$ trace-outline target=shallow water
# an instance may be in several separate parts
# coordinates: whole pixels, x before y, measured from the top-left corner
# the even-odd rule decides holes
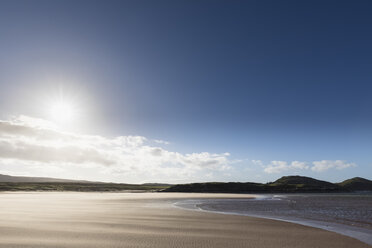
[[[182,207],[222,213],[229,214],[236,214],[267,218],[288,221],[320,228],[336,232],[359,239],[364,242],[372,245],[372,194],[292,194],[270,195],[261,195],[254,199],[215,199],[182,201],[175,205]]]

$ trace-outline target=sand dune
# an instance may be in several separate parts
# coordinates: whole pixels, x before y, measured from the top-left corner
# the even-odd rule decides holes
[[[0,193],[0,247],[90,247],[158,247],[164,248],[203,247],[207,248],[211,247],[245,247],[266,248],[291,247],[302,248],[313,247],[338,248],[343,247],[348,248],[371,247],[354,239],[330,232],[309,227],[288,223],[242,216],[225,215],[184,210],[173,207],[171,203],[179,199],[203,197],[243,197],[241,195],[188,194],[166,193],[22,193]]]

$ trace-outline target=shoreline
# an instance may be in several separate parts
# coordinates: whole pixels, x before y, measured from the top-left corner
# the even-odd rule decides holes
[[[197,211],[209,213],[213,213],[227,215],[235,215],[266,219],[270,220],[279,221],[317,228],[323,230],[329,231],[349,237],[354,238],[368,245],[372,245],[372,237],[370,233],[367,233],[365,229],[336,223],[316,221],[316,220],[294,218],[292,219],[281,217],[277,217],[246,213],[241,213],[230,211],[224,211],[210,210],[204,209],[196,205],[201,203],[202,200],[206,201],[209,199],[201,199],[197,202],[195,202],[199,200],[188,199],[174,202],[173,204],[174,207],[191,211]],[[260,195],[257,197],[261,197]]]
[[[315,247],[334,248],[366,248],[371,247],[355,239],[331,232],[318,229],[285,222],[242,216],[192,211],[177,208],[172,205],[175,201],[197,198],[201,199],[232,198],[253,197],[230,194],[217,194],[143,193],[138,194],[132,193],[37,193],[12,193],[0,194],[0,247],[25,248],[44,248],[50,247],[67,248],[109,248],[119,247],[183,248],[193,247],[200,248],[276,248],[280,247],[291,248],[311,248]]]

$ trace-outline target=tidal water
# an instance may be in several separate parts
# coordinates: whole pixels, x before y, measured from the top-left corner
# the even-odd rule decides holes
[[[183,201],[176,203],[178,207],[229,214],[235,214],[273,219],[291,222],[316,227],[350,236],[372,245],[372,193],[366,193],[364,194],[290,194],[268,195],[260,195],[253,199],[223,199],[191,200]]]

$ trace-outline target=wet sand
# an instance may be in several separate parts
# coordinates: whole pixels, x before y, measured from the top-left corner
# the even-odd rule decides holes
[[[102,247],[154,247],[165,248],[202,247],[206,248],[247,247],[263,248],[294,247],[298,248],[317,247],[333,248],[348,247],[371,247],[355,239],[319,229],[279,221],[243,216],[226,215],[185,210],[173,207],[172,203],[178,200],[192,198],[236,198],[244,197],[244,195],[188,194],[170,193],[38,193],[0,193],[0,247],[85,247],[89,248]]]

